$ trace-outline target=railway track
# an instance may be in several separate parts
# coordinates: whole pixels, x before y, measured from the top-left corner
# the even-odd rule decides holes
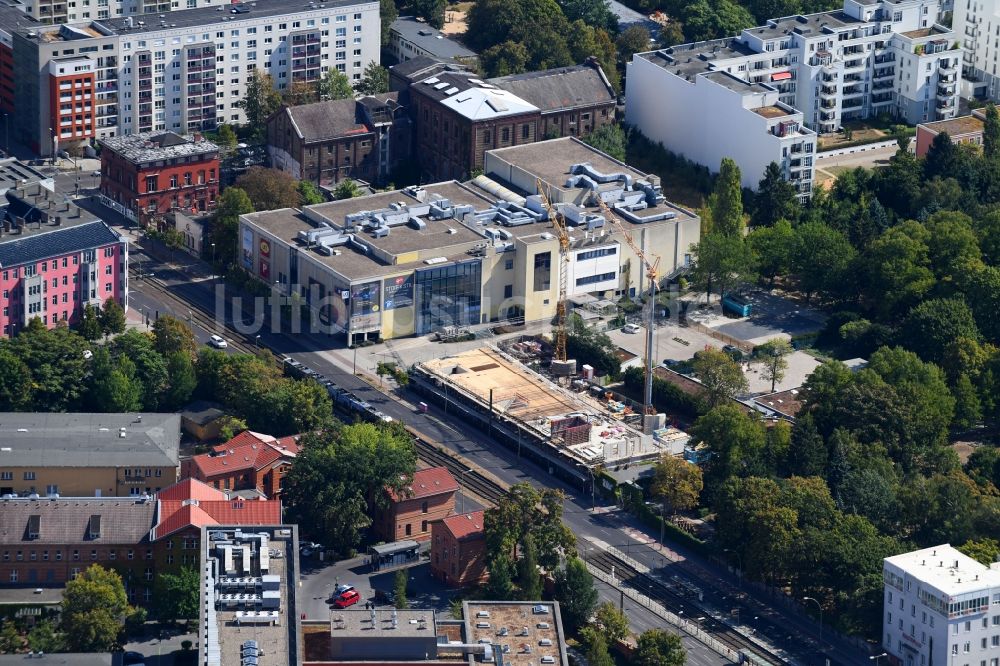
[[[715,639],[736,651],[752,653],[775,665],[788,663],[786,660],[762,648],[726,624],[708,615],[698,606],[657,578],[645,573],[640,572],[623,560],[608,552],[600,551],[588,557],[588,563],[618,580],[622,585],[626,585],[656,601],[669,611],[693,621],[703,617],[699,627]]]
[[[447,468],[460,483],[461,489],[470,491],[495,506],[508,491],[502,486],[478,471],[471,468],[460,460],[436,447],[413,433],[419,458],[430,464]]]

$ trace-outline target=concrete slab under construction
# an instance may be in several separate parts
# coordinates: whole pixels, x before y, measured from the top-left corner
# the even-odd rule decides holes
[[[573,462],[587,466],[599,465],[612,466],[655,460],[669,449],[651,436],[643,434],[624,421],[622,412],[583,393],[576,393],[560,386],[535,372],[495,347],[485,346],[480,348],[418,364],[418,369],[448,387],[450,400],[460,397],[488,410],[492,394],[493,414],[499,419],[505,418],[516,422]]]

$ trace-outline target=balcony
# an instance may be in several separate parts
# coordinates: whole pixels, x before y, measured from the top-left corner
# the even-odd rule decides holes
[[[823,98],[836,98],[837,96],[838,90],[836,86],[821,86],[820,91],[820,96]]]
[[[844,98],[859,96],[864,94],[864,90],[862,86],[851,86],[843,88],[842,94]]]
[[[957,64],[950,60],[943,60],[939,66],[938,70],[940,75],[944,75],[953,74],[957,73]]]
[[[944,100],[939,99],[939,100],[936,104],[936,108],[940,111],[945,110],[949,110],[953,109],[955,105],[953,98],[949,97],[948,99]]]
[[[854,110],[859,109],[863,106],[863,100],[860,96],[849,99],[845,99],[842,104],[842,111],[846,112]]]
[[[831,121],[835,120],[836,116],[836,112],[820,112],[819,116],[821,121]]]
[[[872,95],[871,101],[873,105],[878,105],[890,103],[894,100],[894,93],[884,93],[879,95]]]
[[[865,67],[865,60],[866,59],[862,58],[857,59],[845,62],[844,65],[845,71],[861,69]]]
[[[876,69],[873,73],[873,80],[885,79],[889,79],[893,78],[895,73],[894,68],[890,67],[891,68],[886,68]]]

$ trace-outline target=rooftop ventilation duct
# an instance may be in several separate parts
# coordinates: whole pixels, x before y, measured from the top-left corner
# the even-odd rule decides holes
[[[504,201],[511,202],[521,206],[525,206],[525,198],[484,175],[479,175],[471,182],[476,186]]]
[[[571,174],[576,175],[582,174],[585,175],[597,183],[619,182],[620,181],[624,182],[626,189],[631,188],[633,177],[629,174],[623,172],[619,172],[608,174],[601,173],[593,168],[590,163],[579,163],[571,166],[569,170]]]

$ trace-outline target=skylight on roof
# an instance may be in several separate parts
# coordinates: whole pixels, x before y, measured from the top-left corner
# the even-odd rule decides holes
[[[459,88],[452,86],[452,87],[445,90],[445,94],[448,95],[452,95],[458,92]]]
[[[438,90],[440,90],[448,87],[449,83],[445,82],[436,83],[433,87]]]
[[[435,77],[431,77],[431,78],[424,80],[423,83],[430,85],[435,84],[439,82],[439,79]]]
[[[486,99],[487,104],[496,112],[504,112],[510,109],[504,104],[502,100],[495,98],[491,98]]]

